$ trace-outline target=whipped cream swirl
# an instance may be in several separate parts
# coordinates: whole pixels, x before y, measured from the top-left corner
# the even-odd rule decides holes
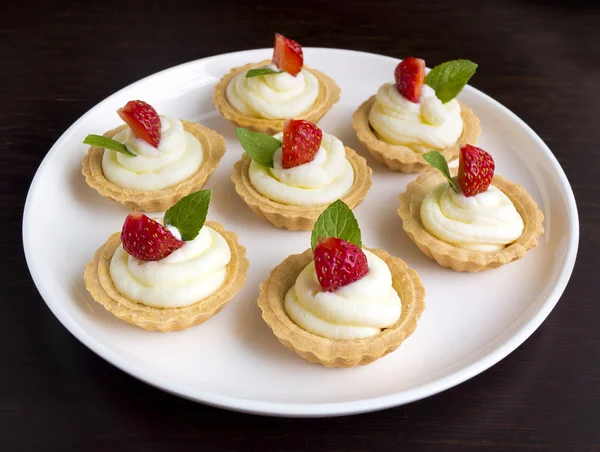
[[[332,135],[323,133],[321,145],[313,161],[288,169],[282,168],[282,148],[278,149],[274,155],[274,168],[263,167],[252,160],[249,169],[249,177],[254,188],[264,196],[278,203],[289,205],[314,205],[330,203],[344,196],[352,187],[354,180],[354,169],[346,157],[345,147],[341,141]],[[284,135],[280,133],[273,136],[281,142]]]
[[[437,98],[433,89],[427,85],[423,85],[419,103],[414,103],[404,97],[398,90],[394,84],[389,83],[381,86],[377,92],[376,99],[369,114],[369,122],[377,137],[388,144],[406,146],[419,153],[425,153],[433,149],[444,149],[456,143],[462,134],[463,124],[459,103],[454,99],[444,104]]]
[[[425,228],[432,234],[443,241],[464,249],[488,252],[500,250],[520,237],[523,232],[524,226],[523,220],[509,198],[495,186],[491,185],[487,191],[470,197],[457,193],[446,183],[442,183],[430,192],[423,201],[420,210],[421,219]]]
[[[357,339],[373,336],[397,322],[401,313],[401,299],[392,286],[392,275],[386,263],[368,250],[363,250],[368,260],[369,272],[362,278],[333,292],[324,292],[318,281],[314,261],[307,265],[298,277],[295,283],[285,295],[285,309],[291,320],[304,330],[316,335],[333,339]]]
[[[161,308],[171,308],[191,305],[211,295],[221,287],[226,277],[226,267],[231,258],[231,251],[227,242],[223,236],[208,226],[204,226],[196,238],[188,242],[168,256],[158,261],[143,261],[128,255],[121,245],[116,249],[110,264],[110,273],[117,290],[129,299],[150,306]],[[169,226],[169,230],[178,236],[178,231]]]
[[[234,109],[247,116],[268,119],[280,119],[297,117],[311,108],[318,97],[319,89],[318,79],[309,71],[304,69],[295,76],[285,72],[246,78],[244,73],[239,74],[232,79],[226,89],[226,98]],[[277,67],[271,65],[270,68],[279,71]]]
[[[124,144],[136,156],[131,156],[105,149],[102,160],[102,168],[104,176],[111,182],[125,189],[142,190],[159,190],[180,183],[196,172],[203,162],[203,151],[201,143],[191,134],[185,131],[182,122],[178,119],[161,116],[161,139],[157,149],[145,141],[136,137],[129,127],[115,135],[113,139]]]

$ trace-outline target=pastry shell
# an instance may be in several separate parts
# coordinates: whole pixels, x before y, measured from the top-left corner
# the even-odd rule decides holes
[[[159,308],[145,305],[129,299],[121,294],[114,285],[110,273],[110,262],[115,251],[121,243],[119,233],[112,234],[104,245],[97,250],[92,261],[87,264],[84,277],[87,289],[94,299],[114,315],[120,319],[147,330],[155,330],[165,332],[185,329],[202,323],[222,309],[245,284],[249,263],[246,257],[246,249],[238,243],[236,234],[225,230],[223,226],[216,222],[209,221],[205,224],[218,232],[226,239],[231,251],[231,259],[227,267],[226,279],[221,287],[213,294],[189,306],[170,308]]]
[[[368,364],[397,349],[403,341],[411,335],[417,327],[417,323],[425,307],[425,290],[417,273],[408,267],[404,261],[378,249],[369,250],[385,261],[390,268],[393,286],[400,296],[402,307],[401,317],[394,325],[369,338],[345,340],[330,339],[312,334],[297,326],[288,316],[284,307],[284,296],[294,284],[299,274],[313,259],[312,249],[308,249],[302,254],[291,255],[271,271],[269,277],[261,284],[258,304],[262,311],[262,317],[281,343],[307,361],[321,364],[327,367],[351,367]]]
[[[200,168],[192,175],[176,185],[157,190],[146,191],[123,188],[109,181],[104,175],[102,168],[102,159],[105,148],[94,146],[90,147],[82,162],[82,172],[86,179],[86,183],[105,197],[116,201],[133,210],[152,211],[165,211],[186,195],[200,190],[208,180],[218,165],[225,152],[225,139],[216,132],[202,125],[182,120],[184,130],[192,134],[202,145],[204,156]],[[103,135],[110,138],[126,128],[125,124],[107,132]]]
[[[528,250],[538,245],[537,239],[545,231],[542,225],[544,216],[535,202],[522,186],[497,175],[492,179],[492,184],[502,191],[511,200],[524,222],[524,230],[521,236],[502,250],[491,252],[474,251],[461,248],[443,241],[431,234],[424,226],[421,220],[420,211],[421,205],[424,199],[430,191],[445,180],[442,174],[435,170],[431,170],[421,175],[407,186],[406,192],[400,195],[400,206],[398,213],[403,221],[403,227],[409,237],[427,257],[434,260],[443,267],[448,267],[457,272],[476,272],[496,268],[523,257]],[[452,174],[456,175],[456,169],[452,169]]]
[[[214,101],[217,108],[222,115],[228,120],[237,126],[272,135],[282,131],[285,119],[266,119],[247,116],[234,109],[227,99],[226,88],[234,77],[250,69],[267,66],[272,62],[268,59],[258,63],[252,63],[233,69],[221,79],[214,89]],[[339,100],[340,96],[340,89],[333,79],[321,72],[312,68],[304,67],[309,71],[318,79],[319,85],[319,93],[317,98],[309,110],[295,117],[295,119],[304,119],[316,124]]]
[[[421,154],[406,146],[388,144],[377,137],[371,128],[368,117],[372,106],[376,99],[375,94],[357,108],[353,115],[353,127],[356,132],[359,141],[373,156],[377,160],[391,169],[407,173],[423,172],[431,167],[423,158]],[[460,103],[462,117],[464,126],[462,134],[457,143],[445,149],[438,149],[448,162],[457,158],[461,147],[467,144],[475,145],[481,132],[478,118],[469,107]]]
[[[285,205],[271,200],[260,193],[255,189],[250,180],[249,173],[251,159],[245,152],[239,161],[235,164],[232,179],[235,185],[236,191],[245,203],[258,215],[264,218],[277,227],[293,230],[311,230],[321,213],[328,207],[329,203],[310,206]],[[371,177],[372,171],[363,157],[359,155],[352,149],[346,146],[346,156],[354,171],[354,182],[349,191],[341,199],[352,209],[362,202],[371,186]]]

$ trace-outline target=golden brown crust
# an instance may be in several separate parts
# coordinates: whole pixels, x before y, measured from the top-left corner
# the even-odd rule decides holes
[[[422,155],[405,146],[389,144],[379,139],[374,133],[370,125],[368,117],[376,96],[374,95],[359,106],[353,115],[353,127],[356,132],[359,141],[376,159],[391,169],[407,173],[422,172],[431,167],[422,157]],[[478,118],[469,107],[460,103],[462,117],[464,125],[462,134],[457,143],[445,149],[437,149],[449,162],[457,157],[461,146],[467,144],[476,144],[477,139],[481,132]]]
[[[121,243],[119,233],[112,234],[104,245],[97,250],[92,261],[87,264],[84,277],[87,289],[94,299],[114,315],[120,319],[147,330],[155,330],[165,332],[185,329],[202,323],[222,309],[245,284],[249,263],[246,257],[246,250],[238,241],[235,233],[227,231],[219,223],[210,221],[205,224],[218,232],[226,239],[231,251],[231,259],[228,265],[226,278],[222,286],[212,295],[192,305],[174,308],[158,308],[145,305],[131,300],[122,295],[115,286],[110,275],[110,262],[115,251]]]
[[[242,127],[272,135],[283,130],[283,123],[285,119],[267,119],[250,117],[243,114],[233,108],[227,99],[226,88],[233,78],[239,74],[251,69],[265,66],[270,64],[271,60],[265,60],[258,63],[252,63],[233,69],[221,79],[214,89],[214,100],[216,107],[223,116],[238,127]],[[340,89],[333,79],[318,70],[312,69],[305,66],[318,80],[319,84],[319,94],[314,104],[309,110],[298,116],[294,119],[304,119],[316,123],[331,109],[333,105],[339,101],[340,95]]]
[[[311,230],[319,216],[330,204],[323,204],[312,206],[297,206],[280,204],[265,197],[254,188],[249,177],[250,158],[245,152],[239,161],[235,164],[232,179],[235,185],[236,191],[245,203],[258,215],[264,218],[277,227],[293,230]],[[372,170],[367,164],[366,160],[349,147],[345,147],[347,158],[354,170],[354,182],[348,193],[341,198],[350,208],[354,208],[363,201],[371,185],[371,178]]]
[[[413,270],[408,268],[405,262],[390,255],[385,251],[377,249],[369,250],[386,262],[392,274],[393,286],[400,296],[402,307],[401,317],[394,325],[375,336],[368,338],[348,340],[338,340],[321,337],[308,332],[296,325],[288,316],[284,307],[284,296],[295,282],[299,274],[312,260],[312,252],[309,248],[302,254],[291,255],[271,271],[270,275],[261,285],[258,303],[264,320],[282,344],[306,360],[329,367],[351,367],[368,364],[397,349],[403,341],[411,335],[417,327],[417,323],[425,307],[425,290],[417,273]]]
[[[123,188],[107,180],[103,173],[102,166],[103,148],[95,146],[90,147],[82,163],[82,171],[88,185],[96,190],[103,196],[118,202],[133,210],[152,211],[164,211],[185,196],[201,189],[207,181],[218,165],[225,152],[226,143],[224,138],[216,132],[200,124],[182,120],[185,131],[189,132],[201,143],[203,150],[203,161],[198,171],[177,185],[158,190],[144,191]],[[103,136],[112,137],[126,128],[126,124],[107,132]]]
[[[426,230],[421,220],[420,211],[421,205],[424,199],[430,191],[445,180],[441,173],[432,170],[421,175],[407,186],[406,192],[400,195],[400,206],[398,213],[403,222],[403,228],[411,239],[421,250],[424,254],[442,266],[451,268],[455,271],[464,272],[475,272],[495,268],[523,257],[528,250],[538,245],[537,238],[545,231],[542,225],[544,216],[535,202],[522,186],[499,176],[495,175],[491,183],[505,193],[514,205],[524,222],[524,232],[517,240],[500,251],[492,252],[473,251],[460,248],[439,239]],[[456,169],[452,169],[452,173],[456,175]]]

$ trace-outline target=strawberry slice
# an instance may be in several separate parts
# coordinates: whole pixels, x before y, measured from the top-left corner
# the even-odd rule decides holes
[[[139,100],[129,101],[123,108],[120,108],[117,112],[119,115],[129,126],[136,137],[145,141],[154,147],[158,147],[161,139],[161,124],[160,119],[156,111],[151,105]]]
[[[463,194],[467,197],[473,196],[486,191],[491,183],[494,174],[495,164],[490,154],[480,148],[467,144],[461,148],[459,156],[458,182]]]
[[[159,223],[138,212],[132,212],[126,217],[121,234],[121,240],[123,247],[128,254],[138,259],[146,261],[155,261],[166,257],[179,248],[184,245],[184,241],[179,240],[168,230]]]
[[[418,103],[420,98],[421,90],[424,83],[425,75],[425,62],[424,60],[412,57],[408,57],[400,62],[397,66],[394,73],[397,89],[404,97],[414,103]]]
[[[305,120],[292,120],[284,122],[282,153],[282,167],[287,169],[295,167],[312,161],[320,147],[322,139],[322,131],[314,124]]]
[[[297,42],[287,38],[280,34],[276,33],[274,44],[274,52],[272,62],[281,70],[295,76],[302,70],[303,64],[303,52],[301,46]]]
[[[313,255],[316,273],[321,286],[326,292],[332,292],[340,288],[358,280],[365,276],[368,272],[368,264],[366,256],[360,247],[341,239],[332,237],[327,237],[317,243]]]

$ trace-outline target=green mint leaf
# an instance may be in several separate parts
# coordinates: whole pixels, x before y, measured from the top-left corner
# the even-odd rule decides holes
[[[329,206],[318,218],[314,226],[311,237],[311,245],[314,252],[318,240],[322,238],[331,237],[340,238],[357,246],[362,248],[361,236],[361,232],[357,221],[351,209],[342,200],[337,200]]]
[[[90,134],[84,139],[83,143],[86,144],[100,147],[125,154],[131,156],[137,155],[128,150],[126,146],[119,142],[110,138],[100,135]]]
[[[202,190],[186,196],[179,201],[165,212],[164,219],[164,226],[170,225],[176,227],[180,232],[183,241],[190,241],[197,237],[205,222],[211,197],[211,190]]]
[[[453,60],[441,64],[433,68],[426,76],[424,83],[433,88],[438,98],[444,103],[448,102],[457,96],[474,74],[478,66],[477,64],[469,60]]]
[[[432,166],[440,171],[445,177],[452,188],[458,193],[461,193],[456,183],[452,177],[449,170],[448,164],[445,158],[437,151],[433,150],[422,155],[423,159],[429,163]]]
[[[267,134],[252,131],[242,128],[236,128],[236,134],[243,148],[250,157],[258,164],[265,167],[272,168],[273,166],[273,156],[276,150],[282,146],[282,143],[278,140]]]
[[[263,68],[252,69],[246,72],[245,77],[248,78],[265,75],[281,73],[285,71],[277,71],[272,69],[268,67],[261,67]]]

